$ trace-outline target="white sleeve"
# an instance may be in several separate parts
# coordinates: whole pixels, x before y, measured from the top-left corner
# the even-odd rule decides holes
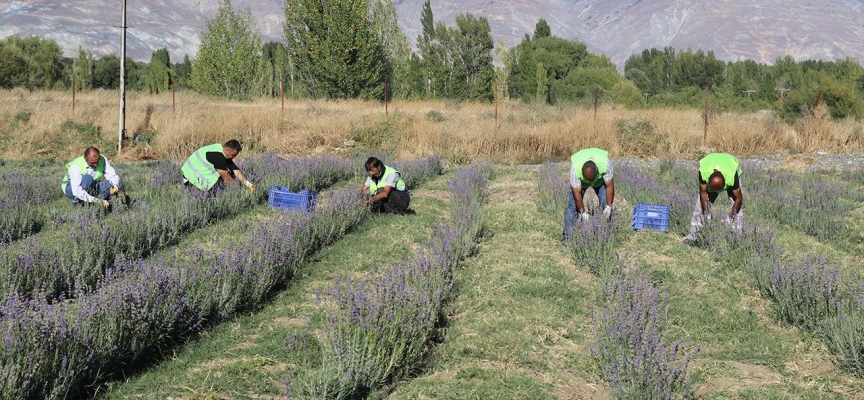
[[[607,160],[606,171],[603,176],[604,180],[604,182],[608,182],[612,180],[613,178],[613,166],[611,161]]]
[[[570,184],[571,188],[580,188],[582,187],[581,182],[577,174],[576,167],[571,164],[570,175]]]
[[[113,186],[119,188],[120,179],[112,165],[109,163],[107,158],[105,158],[105,166],[104,175],[105,179],[112,183]]]
[[[388,186],[393,187],[393,188],[398,190],[397,185],[398,179],[400,179],[401,175],[400,173],[391,173],[387,178],[385,181],[385,185]]]
[[[82,176],[80,172],[77,167],[71,166],[68,170],[68,174],[70,178],[69,183],[73,196],[84,202],[90,203],[96,200],[96,198],[88,194],[81,186]]]

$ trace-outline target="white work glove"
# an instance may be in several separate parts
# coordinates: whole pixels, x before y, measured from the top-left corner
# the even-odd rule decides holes
[[[254,193],[254,187],[250,181],[246,180],[244,183],[245,187],[251,192],[249,193]]]
[[[580,218],[584,221],[587,221],[590,217],[588,213],[586,212],[580,214]]]
[[[724,220],[723,224],[730,227],[734,226],[734,220],[732,217],[728,217],[728,215]]]
[[[610,205],[606,205],[603,211],[603,215],[605,218],[609,218],[611,216],[612,208]]]

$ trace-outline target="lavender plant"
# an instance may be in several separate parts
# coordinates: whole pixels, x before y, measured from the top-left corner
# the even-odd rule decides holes
[[[801,264],[788,263],[784,265],[775,267],[773,272],[775,292],[773,297],[777,319],[809,331],[813,331],[817,329],[822,320],[836,315],[840,291],[839,285],[840,271],[840,265],[828,266],[824,258],[812,258],[807,256]]]
[[[596,217],[585,220],[581,220],[574,224],[564,243],[570,251],[572,259],[576,265],[584,268],[593,274],[603,277],[619,273],[621,269],[617,251],[622,242],[623,230],[621,226],[621,219],[608,220],[604,218]]]
[[[689,396],[688,364],[699,349],[690,347],[681,341],[669,341],[664,336],[667,318],[666,311],[667,304],[666,295],[656,288],[640,273],[615,275],[608,280],[601,295],[606,302],[593,311],[592,316],[596,340],[591,347],[591,354],[599,365],[603,376],[608,382],[616,399],[670,399]]]
[[[771,219],[783,224],[795,227],[819,240],[831,243],[843,241],[853,236],[843,220],[856,206],[857,192],[845,185],[841,185],[822,179],[805,178],[797,179],[793,174],[783,171],[766,171],[758,169],[747,175],[748,209],[752,209],[757,216]]]
[[[855,284],[851,285],[851,293],[848,298],[837,301],[837,314],[822,321],[820,332],[829,350],[838,356],[838,365],[843,369],[859,377],[864,377],[864,279],[859,275],[854,277]]]
[[[440,156],[434,155],[414,160],[407,160],[393,161],[393,167],[399,170],[403,176],[403,180],[409,189],[420,186],[428,180],[443,173],[443,168]]]
[[[547,161],[542,164],[538,170],[537,189],[537,206],[539,211],[544,212],[559,212],[567,207],[569,200],[570,193],[569,179],[566,172],[567,166],[564,164]]]
[[[46,173],[32,173],[24,174],[17,172],[0,173],[0,187],[4,188],[0,196],[0,233],[7,243],[27,236],[40,230],[47,222],[47,214],[45,206],[61,197],[57,177]]]

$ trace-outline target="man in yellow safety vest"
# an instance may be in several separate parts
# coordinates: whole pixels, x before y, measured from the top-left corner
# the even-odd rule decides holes
[[[368,190],[369,198],[365,200],[367,204],[371,204],[374,212],[392,213],[402,215],[407,213],[410,202],[410,195],[399,171],[389,166],[385,165],[376,157],[370,157],[364,165],[368,175],[366,180],[360,191],[361,196],[366,195]]]
[[[202,147],[195,151],[186,161],[181,168],[184,178],[184,184],[188,187],[193,187],[205,191],[222,188],[225,183],[232,183],[236,181],[242,183],[250,192],[254,193],[254,187],[246,178],[242,172],[233,161],[242,149],[238,140],[232,139],[223,144],[217,143]]]
[[[571,156],[570,189],[568,205],[564,213],[564,224],[563,235],[564,239],[568,238],[574,222],[578,220],[587,220],[590,216],[584,201],[584,195],[590,187],[598,197],[599,202],[597,210],[602,210],[603,218],[611,218],[615,194],[614,188],[613,167],[609,159],[607,151],[597,148],[587,148],[579,151]]]
[[[66,165],[67,172],[62,182],[61,187],[66,196],[72,199],[72,205],[89,203],[102,205],[107,208],[111,206],[110,202],[111,196],[118,191],[120,180],[114,169],[105,157],[101,155],[99,150],[94,147],[88,147],[82,156],[75,159]]]
[[[744,222],[743,203],[743,196],[741,188],[741,178],[742,172],[739,162],[734,156],[724,153],[711,153],[700,160],[698,177],[699,183],[699,194],[691,220],[691,225],[689,233],[685,239],[685,243],[692,244],[696,242],[696,235],[705,221],[712,219],[711,206],[716,200],[720,192],[726,192],[729,197],[731,207],[728,215],[723,222],[726,226],[741,230]]]

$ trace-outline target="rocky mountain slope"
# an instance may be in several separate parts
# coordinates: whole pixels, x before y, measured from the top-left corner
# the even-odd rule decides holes
[[[713,50],[718,58],[725,60],[751,59],[769,64],[779,57],[789,54],[796,59],[817,59],[830,60],[852,56],[864,62],[864,0],[645,0],[432,0],[434,19],[453,25],[457,14],[467,12],[489,19],[495,41],[502,40],[508,48],[514,46],[527,34],[532,34],[537,21],[542,18],[549,22],[553,35],[585,42],[591,51],[608,55],[620,66],[629,56],[646,48],[672,46],[678,49],[698,49]],[[55,39],[69,56],[74,55],[79,46],[99,56],[119,51],[120,2],[115,0],[63,1],[16,0],[0,2],[0,37],[38,35]],[[220,0],[149,0],[145,2],[128,1],[127,26],[127,54],[136,59],[146,61],[154,49],[166,47],[175,62],[188,53],[193,58],[199,45],[199,34],[206,26],[206,21],[214,16]],[[256,19],[264,40],[281,40],[284,0],[234,0],[234,8],[249,8]],[[424,0],[394,0],[400,20],[408,38],[413,42],[420,32],[420,13]]]

